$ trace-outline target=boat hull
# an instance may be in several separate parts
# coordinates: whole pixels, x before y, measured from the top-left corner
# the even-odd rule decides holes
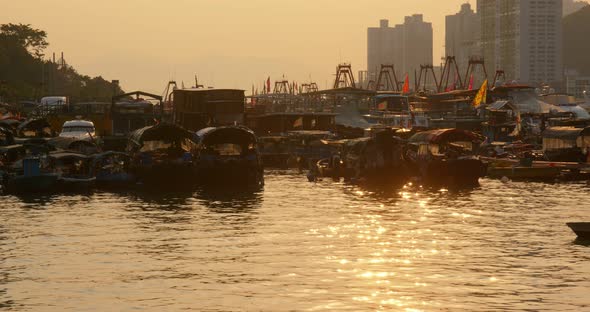
[[[567,225],[578,237],[578,238],[586,240],[590,240],[590,222],[569,222],[571,223],[567,223]]]
[[[54,191],[58,189],[59,181],[59,175],[55,174],[41,174],[43,175],[29,176],[16,176],[9,179],[6,186],[7,192],[12,193],[41,193],[50,192]]]

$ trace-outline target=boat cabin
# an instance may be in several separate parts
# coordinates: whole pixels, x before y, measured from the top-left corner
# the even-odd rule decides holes
[[[283,133],[291,131],[325,131],[334,130],[336,122],[334,121],[337,114],[331,113],[270,113],[262,115],[247,116],[246,125],[256,133],[259,135],[263,135]]]
[[[587,156],[590,151],[590,127],[581,128],[571,127],[551,127],[542,132],[543,144],[543,151],[547,160],[553,161],[586,162],[588,158]]]
[[[184,89],[174,90],[173,97],[173,103],[174,109],[173,118],[175,123],[190,131],[196,131],[208,127],[244,124],[245,100],[244,90],[232,89],[208,89],[196,88],[194,89]]]
[[[472,154],[478,148],[480,143],[483,141],[483,137],[471,131],[456,129],[439,129],[416,133],[409,139],[410,145],[415,153],[416,159],[428,159],[446,156],[457,157],[466,154]]]

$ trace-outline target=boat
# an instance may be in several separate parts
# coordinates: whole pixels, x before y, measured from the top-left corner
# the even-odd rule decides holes
[[[198,182],[193,161],[193,151],[195,151],[197,146],[193,133],[179,126],[168,123],[159,123],[155,125],[142,128],[131,133],[128,139],[127,150],[131,157],[130,172],[136,176],[138,181],[146,185],[159,186],[177,186],[194,184]]]
[[[121,152],[108,151],[103,153],[97,154],[92,156],[91,167],[91,173],[96,179],[96,184],[98,187],[111,188],[115,188],[128,187],[134,185],[136,181],[135,175],[130,172],[129,168],[131,160],[129,154]]]
[[[415,172],[425,183],[429,184],[455,186],[473,186],[479,184],[479,178],[485,176],[486,172],[485,164],[473,153],[483,141],[482,136],[470,131],[452,128],[446,129],[431,130],[417,133],[410,137],[407,151],[405,156]]]
[[[370,182],[380,182],[403,181],[407,178],[408,171],[403,157],[404,143],[399,137],[395,136],[392,130],[377,132],[374,137],[366,137],[362,138],[329,142],[324,143],[328,145],[340,146],[340,152],[332,154],[332,157],[322,159],[316,163],[317,171],[321,177],[342,178],[356,180],[362,180]]]
[[[59,174],[60,189],[64,191],[70,191],[89,190],[95,186],[96,178],[91,173],[90,166],[90,162],[92,158],[86,155],[78,153],[66,151],[50,152],[48,156],[50,169]]]
[[[589,239],[590,241],[590,222],[569,222],[571,223],[566,223],[569,228],[581,239]]]
[[[590,155],[590,127],[552,127],[545,129],[542,134],[543,142],[543,150],[546,158],[551,161],[570,162],[587,162],[590,158],[588,155]]]
[[[590,164],[582,163],[568,162],[535,161],[530,158],[513,159],[509,158],[500,158],[480,157],[487,164],[487,176],[491,178],[502,178],[506,177],[512,180],[519,181],[538,181],[553,182],[557,180],[564,181],[572,181],[587,180],[589,176]]]
[[[264,177],[262,159],[259,152],[257,138],[253,131],[243,126],[225,126],[223,127],[213,127],[203,129],[197,132],[198,144],[196,155],[197,173],[202,184],[234,184],[256,186],[264,184]]]
[[[94,124],[92,121],[78,119],[76,120],[72,120],[64,122],[62,129],[58,137],[65,138],[71,138],[93,140],[96,135],[96,132]]]
[[[6,186],[6,192],[11,193],[23,194],[53,192],[58,189],[59,180],[59,174],[47,171],[42,164],[42,156],[28,156],[22,160],[22,167],[17,167],[12,174],[8,174],[5,182]]]

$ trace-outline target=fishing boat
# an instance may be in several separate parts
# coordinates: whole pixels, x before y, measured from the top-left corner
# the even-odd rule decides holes
[[[141,183],[154,186],[171,186],[190,185],[197,182],[193,160],[193,152],[197,146],[195,141],[194,134],[179,126],[168,123],[159,123],[153,126],[149,126],[135,131],[131,133],[128,139],[127,150],[131,157],[130,172],[134,174]]]
[[[479,158],[475,156],[474,152],[483,140],[482,136],[470,131],[451,128],[426,131],[414,134],[409,140],[408,149],[405,156],[408,161],[412,166],[418,176],[427,184],[458,186],[469,186],[478,185],[479,178],[486,174],[486,169],[484,164]]]
[[[566,224],[580,239],[590,239],[590,222],[571,222]]]
[[[90,168],[90,162],[92,158],[86,155],[73,152],[60,151],[58,152],[53,152],[48,154],[49,168],[50,168],[59,175],[59,182],[61,190],[69,192],[72,191],[89,190],[95,186],[96,178],[92,174]]]
[[[92,174],[96,179],[96,184],[98,187],[113,188],[128,187],[134,185],[136,181],[135,175],[131,173],[129,169],[131,160],[129,154],[120,152],[109,151],[92,156],[91,167]]]
[[[58,188],[59,181],[59,174],[47,171],[42,164],[42,160],[41,156],[29,156],[21,160],[22,167],[18,166],[13,167],[13,171],[12,174],[8,174],[6,180],[6,192],[11,193],[23,194],[53,192]]]
[[[239,126],[226,126],[224,127],[205,128],[197,132],[198,142],[198,146],[196,155],[197,171],[200,180],[202,184],[232,184],[249,185],[253,186],[262,185],[264,181],[262,160],[258,148],[258,143],[257,138],[253,131],[245,127]]]
[[[326,144],[340,146],[340,152],[334,154],[329,158],[325,158],[317,162],[317,170],[321,177],[342,178],[357,180],[388,182],[395,181],[403,181],[407,176],[408,171],[404,160],[403,153],[404,149],[403,142],[400,138],[395,136],[393,131],[383,131],[376,133],[374,137],[367,137],[355,139],[326,142]]]
[[[491,178],[502,178],[506,177],[512,180],[519,181],[538,181],[553,182],[557,180],[566,180],[570,181],[579,180],[586,180],[589,176],[590,164],[583,163],[567,162],[535,161],[529,158],[514,159],[508,158],[500,158],[480,157],[487,164],[487,176]]]

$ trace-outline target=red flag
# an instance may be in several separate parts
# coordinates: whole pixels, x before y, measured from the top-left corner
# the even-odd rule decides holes
[[[473,74],[471,74],[469,83],[468,90],[473,90],[473,86],[474,80]]]
[[[267,93],[270,93],[271,91],[271,83],[270,78],[269,76],[266,82],[267,89]]]
[[[406,73],[405,79],[402,91],[402,93],[408,93],[410,92],[409,81],[409,75]]]

